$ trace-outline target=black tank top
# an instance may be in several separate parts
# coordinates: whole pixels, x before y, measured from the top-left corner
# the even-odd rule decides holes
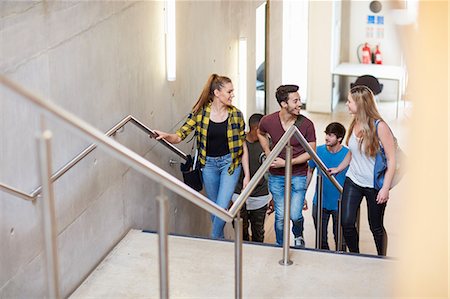
[[[212,157],[216,157],[223,156],[230,153],[228,145],[227,133],[228,119],[220,123],[216,123],[210,120],[207,132],[207,136],[206,155]]]

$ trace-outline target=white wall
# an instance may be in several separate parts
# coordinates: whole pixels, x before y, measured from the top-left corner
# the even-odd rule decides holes
[[[331,55],[332,43],[333,5],[333,1],[311,1],[309,5],[309,17],[308,68],[308,95],[307,110],[314,112],[331,112],[331,69],[332,53]]]
[[[195,101],[209,74],[214,72],[228,76],[237,83],[237,40],[242,34],[249,38],[249,56],[254,50],[254,31],[256,2],[177,1],[177,81],[168,83],[165,78],[163,1],[134,1],[8,2],[2,1],[0,5],[0,73],[58,104],[104,132],[128,114],[133,114],[151,127],[173,132]],[[157,219],[155,199],[160,189],[155,183],[111,158],[101,150],[97,149],[55,183],[55,187],[62,296],[67,296],[130,228],[156,229]],[[30,203],[0,191],[0,298],[44,298],[46,293],[42,255],[43,251],[41,202]],[[29,192],[40,184],[35,151],[35,138],[39,125],[38,109],[1,87],[0,129],[3,133],[0,149],[0,182]],[[170,230],[179,233],[188,233],[207,236],[209,232],[209,214],[168,192],[171,199],[170,210]],[[178,166],[170,167],[167,160],[177,158],[131,125],[114,138],[170,173],[179,177]],[[53,150],[54,170],[58,169],[90,143],[54,120],[49,120],[48,125],[54,134]],[[254,92],[254,74],[249,73],[249,98]],[[186,151],[191,147],[181,143],[180,148]],[[255,69],[254,63],[249,58],[249,69]]]
[[[393,18],[389,13],[390,7],[388,1],[381,1],[382,5],[382,10],[376,14],[371,12],[369,8],[370,1],[351,1],[350,10],[349,29],[350,27],[349,37],[350,63],[358,63],[358,59],[356,55],[356,50],[359,45],[367,41],[374,49],[376,45],[380,45],[380,49],[382,53],[383,60],[383,64],[392,65],[399,65],[401,61],[401,54],[399,41]],[[370,25],[375,29],[384,29],[384,33],[383,37],[378,37],[375,32],[372,38],[366,37],[367,18],[368,15],[379,16],[384,16],[384,25]]]
[[[309,20],[308,91],[308,97],[307,110],[315,112],[331,112],[331,69],[337,62],[345,62],[358,63],[356,52],[357,46],[366,41],[373,45],[380,44],[384,64],[397,65],[402,65],[402,55],[394,21],[389,13],[390,7],[388,1],[383,1],[383,9],[378,15],[384,15],[384,38],[366,39],[366,20],[368,14],[372,14],[369,9],[369,1],[310,1]],[[397,82],[388,80],[380,80],[384,85],[384,90],[379,96],[379,100],[395,100],[397,96]],[[350,82],[354,82],[355,78],[345,78],[339,82],[338,78],[334,78],[339,89],[340,93],[336,93],[334,98],[340,97],[342,101],[348,91]],[[340,41],[332,41],[340,36]],[[336,28],[341,27],[341,34]]]
[[[376,14],[372,13],[369,8],[370,1],[350,1],[350,18],[346,20],[349,24],[348,41],[349,63],[358,63],[358,58],[356,52],[359,45],[366,42],[371,46],[372,50],[375,50],[375,46],[379,44],[383,60],[383,64],[390,65],[402,65],[402,55],[400,47],[400,42],[393,17],[390,13],[390,1],[381,1],[382,5],[382,10]],[[397,97],[397,84],[395,81],[381,80],[384,85],[383,92],[377,97],[381,100],[395,100]],[[368,15],[379,16],[384,16],[384,25],[369,25],[375,29],[374,34],[372,38],[367,37],[366,32]],[[381,37],[376,34],[376,29],[383,29],[384,33]],[[348,85],[356,79],[347,80]]]
[[[294,84],[299,86],[299,94],[302,102],[306,102],[307,98],[307,92],[308,78],[307,74],[308,56],[308,48],[307,44],[308,38],[308,7],[309,3],[306,1],[283,1],[283,43],[282,62],[283,60],[282,80],[283,84]]]
[[[276,101],[275,94],[277,87],[282,84],[282,63],[283,27],[283,1],[270,1],[269,12],[270,15],[269,20],[268,44],[269,51],[268,55],[269,57],[267,65],[268,71],[268,76],[266,79],[267,90],[266,88],[267,97],[267,113],[271,113],[280,109],[278,102]]]

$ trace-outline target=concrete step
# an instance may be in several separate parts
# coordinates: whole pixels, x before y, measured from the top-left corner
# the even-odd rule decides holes
[[[249,244],[243,244],[243,298],[347,298],[392,297],[395,260],[345,254],[340,254],[310,250],[292,249],[290,258],[294,263],[290,266],[282,266],[277,263],[282,257],[282,248]],[[158,235],[137,230],[131,230],[69,298],[159,298],[158,257]],[[177,236],[169,236],[169,297],[174,298],[234,298],[234,243],[230,242]]]

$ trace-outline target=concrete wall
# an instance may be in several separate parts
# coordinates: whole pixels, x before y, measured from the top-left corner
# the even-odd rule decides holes
[[[133,114],[151,127],[173,132],[192,106],[209,74],[213,72],[226,75],[237,83],[237,41],[241,35],[249,38],[249,56],[254,52],[254,40],[255,12],[258,2],[243,1],[177,2],[177,81],[168,83],[165,78],[164,33],[164,1],[110,1],[30,2],[2,1],[0,5],[0,72],[23,86],[52,101],[104,132],[128,114]],[[156,229],[157,219],[155,198],[160,189],[155,183],[111,158],[102,149],[97,149],[55,183],[61,287],[64,296],[69,295],[101,259],[130,228]],[[28,202],[0,191],[0,298],[43,298],[47,292],[44,272],[41,201]],[[0,127],[3,133],[0,151],[0,182],[29,192],[40,184],[35,148],[40,116],[37,109],[18,96],[1,87]],[[168,192],[171,202],[170,228],[172,232],[205,235],[209,234],[209,215],[193,205]],[[174,175],[179,176],[178,166],[169,167],[168,159],[177,158],[130,124],[114,138]],[[54,170],[58,169],[90,143],[52,118],[46,124],[54,132],[53,149]],[[249,71],[249,98],[254,97],[254,74]],[[190,145],[181,144],[181,150],[189,151]],[[256,69],[250,58],[249,69]]]

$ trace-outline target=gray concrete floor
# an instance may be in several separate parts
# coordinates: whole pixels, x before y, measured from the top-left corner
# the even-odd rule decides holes
[[[278,264],[282,256],[282,248],[244,244],[243,249],[243,298],[382,298],[391,297],[394,273],[393,268],[396,262],[392,260],[304,250],[291,250],[291,258],[295,264],[286,267]],[[159,298],[159,292],[157,235],[132,229],[73,294],[70,298]],[[169,297],[174,298],[234,298],[234,243],[229,242],[169,236],[169,266],[170,286]]]

